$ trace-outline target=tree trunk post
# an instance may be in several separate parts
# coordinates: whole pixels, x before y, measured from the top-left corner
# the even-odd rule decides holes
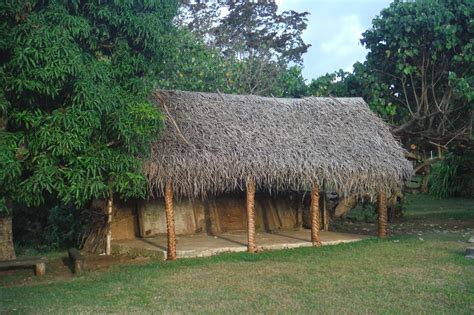
[[[320,234],[320,219],[319,196],[319,187],[315,182],[312,187],[311,196],[311,239],[313,246],[319,246],[321,245]]]
[[[0,216],[0,260],[13,260],[16,258],[13,244],[12,221],[12,216]]]
[[[39,263],[38,262],[35,266],[35,274],[37,277],[41,277],[45,275],[46,271],[46,264],[43,262]]]
[[[387,235],[387,197],[385,193],[386,192],[379,192],[378,199],[378,234],[379,238],[385,238]]]
[[[248,226],[248,253],[255,253],[257,250],[256,241],[255,218],[254,204],[255,196],[256,185],[254,180],[250,180],[247,184],[247,202],[246,206],[247,210]]]
[[[166,225],[167,227],[167,260],[176,260],[176,242],[175,225],[173,205],[173,189],[172,184],[169,180],[165,185],[165,191],[164,195],[165,203]]]
[[[112,222],[113,202],[113,195],[112,191],[110,191],[107,203],[107,224],[106,245],[106,255],[111,255],[111,249],[112,229]]]
[[[329,229],[329,216],[327,206],[326,194],[324,191],[323,194],[322,200],[323,206],[323,229],[324,231],[328,231]]]

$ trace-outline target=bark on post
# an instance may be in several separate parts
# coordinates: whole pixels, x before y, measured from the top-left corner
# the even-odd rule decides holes
[[[111,227],[112,221],[113,201],[113,195],[112,191],[110,191],[107,203],[107,225],[106,244],[106,255],[111,255],[111,242],[112,234]]]
[[[166,221],[167,231],[167,260],[176,260],[176,242],[175,225],[173,205],[173,189],[172,184],[169,180],[165,186],[165,194],[164,192],[165,206]]]
[[[256,241],[255,220],[254,202],[255,196],[256,185],[254,180],[250,180],[247,184],[247,204],[248,230],[248,252],[253,253],[257,251]]]
[[[378,234],[379,238],[385,238],[387,235],[387,197],[385,193],[386,192],[379,192],[378,199]]]
[[[315,182],[312,187],[311,196],[311,239],[313,246],[319,246],[321,245],[320,234],[320,219],[319,196],[319,187]]]

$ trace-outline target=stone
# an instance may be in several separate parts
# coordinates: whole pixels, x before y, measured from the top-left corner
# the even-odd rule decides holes
[[[474,235],[472,238],[471,236],[467,242],[470,243],[474,243]]]

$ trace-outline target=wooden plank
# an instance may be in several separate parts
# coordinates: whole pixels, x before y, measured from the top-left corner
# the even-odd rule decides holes
[[[0,269],[9,269],[17,267],[34,267],[35,269],[35,274],[39,277],[44,275],[46,271],[46,261],[42,258],[25,258],[23,259],[18,259],[6,261],[0,261]]]
[[[0,268],[23,267],[27,267],[37,265],[35,264],[45,263],[45,260],[41,258],[25,258],[23,259],[19,259],[4,261],[0,261]]]

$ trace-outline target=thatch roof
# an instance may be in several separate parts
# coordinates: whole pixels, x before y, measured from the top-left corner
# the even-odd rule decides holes
[[[166,180],[172,180],[176,196],[200,197],[244,188],[249,177],[255,180],[259,188],[271,191],[292,190],[307,190],[313,181],[345,194],[367,194],[374,195],[381,190],[389,192],[397,188],[411,175],[412,166],[404,157],[403,150],[391,134],[386,124],[372,112],[361,98],[319,98],[287,99],[255,96],[158,90],[154,95],[154,100],[166,117],[166,126],[159,139],[154,145],[151,159],[144,164],[152,194],[161,194]]]

